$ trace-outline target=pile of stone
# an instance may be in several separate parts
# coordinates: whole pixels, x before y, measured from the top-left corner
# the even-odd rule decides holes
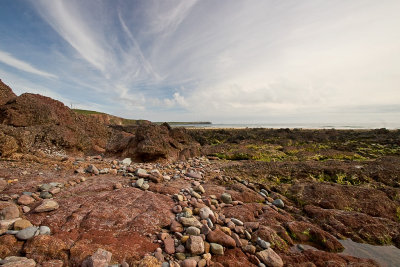
[[[236,218],[228,218],[223,215],[221,207],[227,206],[242,205],[242,202],[233,200],[231,195],[227,193],[223,193],[218,198],[212,194],[209,198],[202,195],[205,193],[202,183],[196,180],[201,180],[202,174],[192,172],[185,176],[195,179],[190,188],[182,189],[180,193],[172,196],[176,204],[172,210],[176,215],[169,228],[170,229],[164,229],[160,232],[156,241],[162,245],[163,249],[157,249],[154,253],[154,257],[163,262],[163,266],[202,267],[212,265],[212,255],[224,255],[226,249],[238,247],[248,254],[251,261],[258,266],[283,266],[283,262],[279,255],[274,252],[269,243],[259,238],[254,242],[252,241],[252,232],[260,227],[257,222],[243,222]]]

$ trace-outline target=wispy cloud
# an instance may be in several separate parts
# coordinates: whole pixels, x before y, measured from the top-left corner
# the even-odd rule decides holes
[[[125,1],[73,0],[31,0],[32,4],[61,43],[44,44],[44,49],[48,49],[61,86],[68,85],[65,95],[71,93],[71,88],[85,103],[100,103],[103,110],[130,117],[139,117],[155,120],[192,119],[226,121],[266,121],[272,117],[278,118],[335,116],[339,119],[348,119],[331,111],[348,106],[349,113],[355,114],[359,107],[376,111],[375,107],[392,106],[400,102],[400,72],[399,36],[400,18],[396,12],[400,7],[400,1],[391,0],[379,2],[372,0],[337,1],[323,2],[316,0],[278,2],[274,1],[211,1],[177,0],[162,1],[152,0]],[[377,119],[386,113],[374,112]]]
[[[0,62],[1,62],[12,67],[23,71],[42,76],[48,78],[57,78],[57,76],[53,74],[40,70],[34,67],[29,63],[25,62],[14,57],[10,54],[6,52],[2,51],[0,51]]]

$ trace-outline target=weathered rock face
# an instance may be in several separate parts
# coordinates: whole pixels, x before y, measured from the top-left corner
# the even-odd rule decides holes
[[[10,87],[3,83],[0,78],[0,106],[5,104],[10,100],[16,97],[16,96]]]
[[[122,156],[132,158],[141,161],[155,161],[170,160],[172,161],[182,159],[187,159],[187,158],[199,155],[199,144],[196,142],[187,134],[185,129],[181,128],[170,128],[167,124],[159,125],[152,124],[138,127],[137,128],[135,134],[128,139],[126,138],[121,139],[120,144],[113,144],[108,147],[109,154],[115,153],[122,150]]]
[[[75,241],[74,245],[70,249],[71,264],[79,264],[101,247],[112,253],[116,260],[121,261],[125,258],[128,263],[141,258],[147,253],[154,251],[158,245],[151,242],[145,235],[156,231],[161,228],[169,226],[175,215],[170,211],[174,204],[170,197],[163,195],[130,187],[119,189],[118,194],[113,191],[113,180],[106,176],[102,176],[93,181],[89,181],[76,185],[69,194],[59,193],[57,202],[61,205],[57,210],[46,213],[30,213],[26,215],[31,222],[36,225],[49,225],[53,232],[53,236],[66,242]],[[97,192],[86,196],[86,192]]]
[[[19,96],[14,95],[9,87],[1,83],[1,94],[5,95],[6,101],[1,100],[0,111],[0,151],[3,155],[8,155],[16,151],[26,153],[34,150],[40,148],[56,147],[61,149],[72,150],[88,151],[92,150],[96,147],[105,148],[109,132],[105,125],[101,124],[93,118],[76,114],[62,103],[47,97],[35,94],[26,93]]]

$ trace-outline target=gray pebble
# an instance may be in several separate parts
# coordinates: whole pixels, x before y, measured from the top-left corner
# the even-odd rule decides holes
[[[49,227],[47,226],[40,226],[39,229],[39,234],[42,235],[50,235],[51,233],[51,231]]]
[[[40,198],[45,199],[49,199],[53,197],[54,196],[50,193],[46,191],[44,191],[40,193]]]
[[[284,202],[280,199],[275,199],[272,204],[279,208],[282,208],[283,210],[284,206]]]
[[[235,224],[239,226],[243,226],[243,222],[235,218],[231,218],[231,221]]]
[[[21,240],[27,240],[35,236],[37,231],[38,231],[38,228],[34,226],[31,226],[19,231],[18,232],[16,235],[17,238]]]
[[[258,237],[257,239],[257,243],[261,248],[266,249],[267,249],[271,246],[270,243],[265,241]]]

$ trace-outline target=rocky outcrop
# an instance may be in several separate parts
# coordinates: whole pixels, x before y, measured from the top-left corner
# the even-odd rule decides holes
[[[5,104],[10,100],[16,97],[16,96],[10,87],[3,83],[1,79],[0,80],[0,106]]]
[[[110,142],[107,148],[108,153],[113,154],[121,154],[125,157],[129,157],[137,161],[150,162],[167,160],[172,161],[188,159],[188,158],[199,155],[199,149],[200,145],[191,138],[183,128],[172,128],[166,123],[162,125],[153,124],[137,127],[135,132],[131,135],[127,134],[119,134],[120,138],[115,140],[115,142]]]

